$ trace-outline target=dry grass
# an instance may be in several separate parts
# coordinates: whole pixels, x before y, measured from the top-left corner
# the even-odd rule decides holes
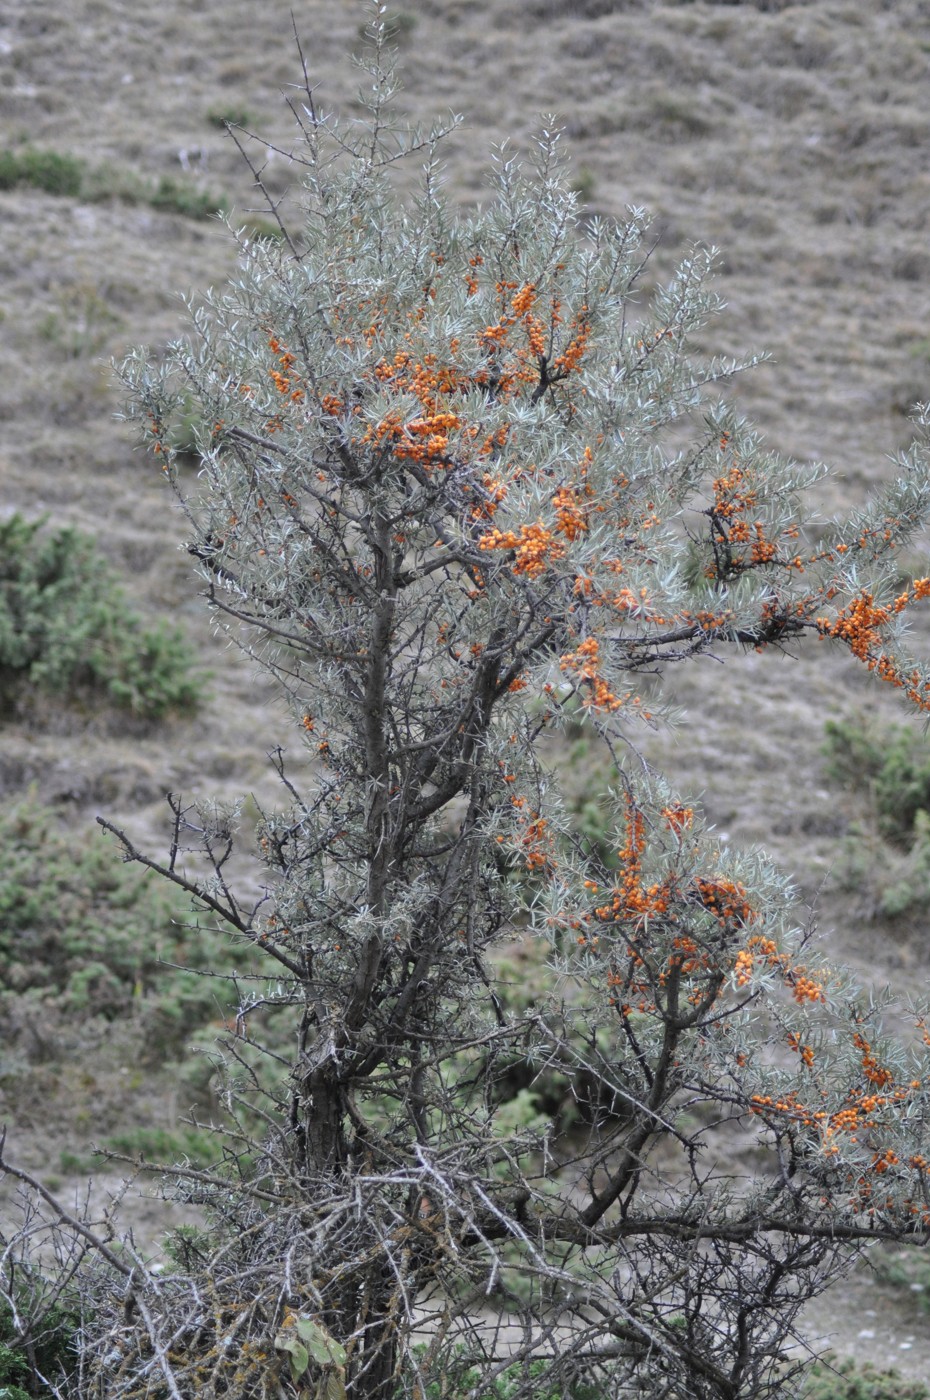
[[[821,500],[827,514],[856,501],[890,470],[885,454],[908,441],[907,406],[930,393],[928,306],[930,199],[930,33],[926,0],[872,6],[853,0],[735,5],[618,0],[410,0],[400,30],[405,80],[401,111],[413,121],[453,108],[467,117],[448,149],[448,187],[465,204],[479,199],[490,145],[506,137],[525,144],[541,111],[561,114],[568,152],[593,212],[620,215],[628,203],[652,208],[661,237],[651,273],[658,280],[692,239],[719,245],[727,315],[706,331],[706,348],[736,354],[764,348],[773,359],[733,390],[739,403],[781,452],[837,464]],[[127,578],[140,608],[184,622],[214,673],[212,700],[200,717],[142,734],[48,714],[0,732],[0,788],[8,795],[31,782],[84,823],[100,808],[156,843],[163,790],[271,793],[262,750],[287,736],[283,716],[240,659],[218,648],[193,595],[177,519],[153,464],[136,453],[111,415],[117,405],[100,361],[139,342],[162,345],[184,324],[177,293],[221,279],[234,269],[234,250],[224,229],[118,199],[86,204],[22,188],[0,194],[0,435],[4,506],[88,529]],[[63,0],[53,14],[29,0],[10,0],[0,16],[0,116],[8,143],[76,155],[111,179],[189,179],[230,197],[240,220],[255,202],[248,174],[211,113],[246,109],[266,139],[287,147],[292,125],[281,95],[299,75],[286,7],[222,0],[135,7],[122,0]],[[891,717],[896,707],[849,666],[818,654],[791,662],[753,655],[723,667],[707,660],[675,684],[690,720],[677,737],[646,736],[645,747],[676,770],[685,789],[700,791],[725,840],[764,842],[815,893],[836,951],[874,977],[926,978],[925,929],[881,943],[828,881],[845,815],[841,798],[827,788],[820,749],[823,720],[861,712]],[[346,55],[361,47],[358,0],[303,0],[296,15],[321,102],[350,111],[359,80]],[[272,187],[283,192],[295,174],[279,155],[268,168]]]

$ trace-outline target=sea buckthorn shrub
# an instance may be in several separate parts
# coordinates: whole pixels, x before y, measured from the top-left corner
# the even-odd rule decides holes
[[[149,856],[108,820],[127,857],[166,875],[266,969],[238,981],[220,1172],[177,1168],[171,1188],[207,1209],[216,1244],[155,1277],[90,1243],[119,1280],[85,1340],[84,1379],[90,1395],[276,1394],[299,1385],[341,1400],[413,1400],[465,1372],[469,1394],[492,1394],[504,1373],[514,1400],[558,1393],[755,1400],[796,1392],[803,1363],[790,1353],[799,1312],[869,1241],[930,1236],[929,1023],[919,1010],[902,1013],[903,1038],[885,1032],[883,997],[866,998],[818,954],[796,913],[790,886],[760,854],[725,851],[695,804],[636,757],[636,728],[663,716],[661,675],[704,654],[844,649],[920,714],[930,711],[930,671],[907,651],[906,619],[930,597],[930,577],[893,587],[895,550],[927,524],[930,462],[922,437],[899,458],[896,480],[870,505],[825,531],[804,501],[819,472],[778,458],[719,397],[736,364],[703,359],[693,342],[717,303],[712,252],[695,248],[651,299],[635,293],[649,248],[643,213],[576,232],[576,203],[553,130],[540,132],[531,169],[498,151],[480,211],[458,211],[441,191],[436,132],[405,135],[391,119],[392,75],[377,7],[374,55],[364,75],[365,121],[323,115],[312,83],[297,104],[305,221],[276,244],[243,240],[237,277],[194,307],[191,334],[157,363],[140,351],[123,364],[127,410],[180,501],[213,614],[279,684],[300,758],[272,748],[283,798],[259,823],[260,874],[239,893],[229,872],[236,824],[192,817],[175,798],[168,858]],[[580,706],[609,774],[597,847],[578,835],[545,756],[549,734],[576,722]],[[521,1007],[495,985],[501,954],[531,938],[555,973],[545,997]],[[564,1129],[533,1100],[533,1079],[554,1071],[586,1086],[586,1113]],[[169,430],[181,403],[192,404],[207,431],[198,479],[179,472]],[[518,1058],[533,1076],[514,1109],[495,1089]],[[299,1022],[287,1054],[265,1032],[283,1012]],[[423,172],[406,196],[391,179],[406,158]],[[273,1066],[272,1088],[252,1071],[262,1054]]]
[[[43,518],[31,522],[16,513],[0,523],[0,715],[12,715],[33,689],[76,700],[112,704],[145,719],[160,719],[170,711],[194,709],[201,696],[201,683],[193,671],[193,654],[179,630],[160,625],[146,628],[130,607],[116,579],[90,539],[71,527],[48,529]]]

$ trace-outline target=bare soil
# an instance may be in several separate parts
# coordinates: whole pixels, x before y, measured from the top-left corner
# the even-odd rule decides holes
[[[659,239],[651,274],[659,280],[694,240],[721,247],[720,286],[729,310],[705,332],[706,349],[727,354],[768,351],[770,361],[737,383],[732,395],[779,452],[835,466],[819,497],[825,516],[854,504],[893,471],[887,455],[909,442],[908,407],[930,393],[930,5],[927,0],[722,3],[622,0],[409,0],[400,32],[404,85],[399,114],[415,122],[454,109],[467,118],[447,148],[449,194],[467,206],[480,200],[491,145],[506,140],[525,148],[541,112],[558,113],[575,176],[592,213],[621,217],[627,204],[650,207]],[[0,470],[4,508],[74,524],[94,534],[145,615],[180,621],[212,672],[211,700],[197,717],[150,729],[47,708],[0,731],[0,792],[10,800],[30,785],[82,827],[101,810],[157,849],[164,842],[164,793],[274,796],[265,750],[287,739],[283,711],[239,656],[218,646],[195,594],[179,521],[154,464],[137,452],[113,414],[118,404],[105,362],[139,342],[158,348],[184,329],[180,294],[222,280],[235,269],[235,246],[225,228],[117,200],[88,204],[23,188],[0,194]],[[150,180],[187,177],[229,197],[240,220],[257,202],[247,169],[210,114],[248,111],[250,126],[283,152],[292,144],[292,123],[284,99],[301,76],[286,7],[229,0],[143,4],[122,0],[8,0],[0,9],[0,121],[11,148],[27,143]],[[826,946],[872,984],[888,981],[912,992],[927,984],[930,956],[925,916],[892,927],[872,922],[834,876],[854,802],[828,783],[821,748],[826,717],[901,719],[894,702],[843,659],[815,649],[790,661],[752,654],[723,666],[709,659],[671,681],[687,719],[677,734],[644,734],[643,744],[685,791],[700,794],[724,841],[764,844],[797,879],[802,899],[815,901]],[[131,1121],[169,1122],[182,1109],[159,1079],[125,1090],[116,1063],[82,1087],[70,1072],[40,1113],[12,1103],[13,1130],[29,1160],[56,1174],[63,1140],[89,1139],[100,1104]],[[834,1335],[836,1348],[930,1378],[930,1329],[910,1298],[860,1279],[828,1296],[810,1320],[813,1332]],[[356,0],[302,0],[295,15],[321,105],[350,112],[362,76],[349,62],[365,16]],[[285,196],[298,172],[276,153],[266,169],[272,191]]]

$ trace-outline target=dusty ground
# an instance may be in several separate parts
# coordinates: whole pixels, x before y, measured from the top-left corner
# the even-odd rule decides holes
[[[405,114],[415,121],[452,108],[467,118],[447,149],[449,192],[465,204],[479,199],[490,145],[503,139],[525,143],[540,112],[558,112],[578,184],[594,212],[620,216],[628,203],[651,207],[661,239],[652,267],[658,279],[693,239],[719,245],[726,315],[706,332],[707,348],[723,352],[770,351],[771,361],[738,384],[733,394],[778,451],[836,465],[820,499],[825,514],[855,502],[892,470],[886,455],[908,442],[907,407],[930,393],[930,6],[925,1],[725,4],[622,0],[409,0],[401,33]],[[65,804],[77,826],[101,811],[158,844],[164,790],[229,794],[272,791],[263,750],[283,738],[282,714],[242,661],[217,647],[192,588],[179,525],[155,468],[134,451],[112,414],[117,402],[102,361],[141,341],[158,347],[182,328],[179,294],[230,274],[235,252],[223,227],[120,202],[83,203],[23,189],[0,195],[0,461],[4,508],[43,513],[93,532],[147,614],[175,616],[190,632],[213,673],[212,700],[200,717],[144,734],[52,715],[0,731],[0,790],[9,797],[35,782],[42,797]],[[292,134],[282,94],[300,77],[286,5],[228,1],[61,0],[54,8],[11,0],[0,8],[0,119],[8,145],[34,144],[147,178],[192,176],[230,198],[241,219],[255,202],[247,171],[209,113],[247,110],[252,127],[284,149]],[[689,720],[678,734],[648,740],[685,789],[702,793],[709,814],[730,842],[763,842],[817,902],[825,939],[867,979],[922,986],[930,969],[926,922],[891,929],[868,923],[832,877],[851,802],[828,785],[821,749],[825,717],[896,716],[893,697],[880,694],[852,666],[818,653],[789,662],[752,655],[722,669],[709,660],[675,685]],[[348,62],[364,17],[356,0],[301,0],[295,16],[322,104],[349,110],[359,77]],[[930,1332],[921,1314],[883,1310],[879,1340],[867,1338],[870,1285],[859,1284],[814,1319],[815,1331],[839,1325],[846,1347],[930,1377]],[[22,1122],[23,1141],[35,1162],[47,1152],[42,1122]],[[169,1121],[178,1106],[154,1084],[145,1110]],[[279,155],[267,171],[273,190],[285,192],[294,175]],[[138,1094],[112,1098],[138,1115]]]

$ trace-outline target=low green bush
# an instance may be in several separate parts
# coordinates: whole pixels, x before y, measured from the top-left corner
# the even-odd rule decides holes
[[[596,177],[590,167],[586,165],[581,165],[571,183],[571,188],[583,205],[589,204],[593,198],[596,186]]]
[[[56,1387],[74,1371],[77,1357],[75,1339],[79,1321],[77,1310],[60,1301],[46,1302],[47,1284],[32,1271],[19,1267],[14,1295],[19,1316],[19,1326],[8,1301],[0,1299],[0,1400],[37,1400],[62,1394]]]
[[[865,893],[870,914],[897,920],[930,901],[930,748],[924,735],[900,724],[881,729],[853,721],[827,722],[825,751],[829,775],[834,781],[862,795],[864,803],[863,817],[849,828],[840,869],[841,878],[847,887]]]
[[[507,1367],[488,1385],[485,1379],[485,1368],[478,1364],[471,1365],[465,1355],[457,1355],[446,1362],[441,1378],[428,1380],[422,1390],[426,1400],[467,1400],[480,1396],[482,1400],[511,1400],[518,1396],[532,1395],[534,1400],[603,1400],[604,1393],[600,1386],[567,1376],[562,1383],[554,1381],[551,1364],[545,1361],[515,1362]],[[421,1359],[425,1348],[417,1348]]]
[[[155,188],[150,193],[147,202],[156,210],[176,213],[197,220],[204,220],[229,211],[228,202],[224,196],[217,197],[212,193],[200,190],[188,182],[170,177],[162,177]]]
[[[845,786],[867,791],[874,806],[881,835],[904,849],[909,849],[913,843],[918,812],[930,812],[930,745],[924,735],[902,725],[889,726],[881,730],[853,721],[827,721],[825,747],[830,775]]]
[[[562,765],[567,807],[575,840],[582,855],[596,866],[604,876],[618,868],[618,848],[622,838],[615,829],[608,793],[618,776],[613,764],[606,771],[595,759],[596,749],[587,720],[582,715],[576,723],[568,727],[567,736],[572,741]]]
[[[109,305],[105,294],[89,283],[78,283],[64,286],[58,292],[56,310],[50,310],[39,322],[37,329],[39,337],[56,350],[64,360],[92,360],[104,353],[111,338],[122,324],[121,318]]]
[[[918,1309],[924,1313],[930,1311],[930,1261],[922,1250],[899,1250],[880,1247],[869,1254],[869,1261],[875,1278],[882,1286],[906,1291],[913,1299]]]
[[[817,1362],[810,1372],[804,1394],[804,1400],[930,1400],[930,1391],[922,1382],[910,1380],[900,1375],[895,1369],[879,1370],[868,1363],[860,1365],[850,1358],[842,1360],[828,1356]]]
[[[284,240],[284,233],[280,225],[269,219],[252,214],[237,217],[235,222],[237,230],[252,241],[261,240],[279,243]]]
[[[920,810],[916,818],[912,843],[909,850],[902,851],[879,836],[868,823],[853,823],[848,830],[835,871],[841,887],[858,894],[862,901],[860,912],[871,918],[899,919],[925,909],[930,899],[930,815]]]
[[[86,168],[83,161],[71,156],[52,151],[40,151],[28,147],[18,152],[7,150],[0,153],[0,190],[9,190],[20,185],[32,186],[52,195],[76,197],[80,194]]]
[[[82,834],[62,827],[55,811],[28,797],[0,814],[0,1023],[4,1045],[25,1044],[33,1059],[56,1060],[74,1045],[105,1038],[114,1022],[123,1021],[136,1040],[141,1061],[158,1063],[182,1053],[193,1030],[225,1015],[220,999],[227,984],[198,974],[209,968],[232,971],[238,954],[227,939],[207,928],[192,928],[184,897],[142,879],[120,860],[112,844],[93,828]],[[240,965],[248,950],[238,950]]]
[[[878,904],[880,913],[888,918],[897,918],[917,909],[924,909],[930,901],[930,815],[922,809],[916,813],[912,842],[906,854],[894,853],[884,866],[884,875],[880,882]]]
[[[255,127],[256,117],[245,107],[234,106],[212,107],[207,113],[207,121],[213,126],[220,129],[224,129],[229,125],[245,128]]]
[[[209,430],[202,415],[197,409],[191,395],[181,394],[175,408],[167,422],[165,430],[165,439],[173,453],[190,464],[198,464],[201,460],[201,446],[209,440]]]
[[[55,196],[78,198],[93,202],[113,198],[132,203],[146,203],[157,209],[181,214],[186,217],[201,220],[229,211],[226,197],[204,191],[189,181],[164,176],[155,184],[129,171],[122,171],[108,164],[91,168],[83,161],[68,154],[25,147],[20,149],[0,151],[0,192],[23,186],[33,187]]]
[[[174,1163],[185,1160],[196,1168],[207,1168],[215,1164],[220,1148],[217,1136],[206,1129],[187,1127],[173,1130],[165,1128],[139,1126],[117,1132],[104,1139],[102,1145],[107,1150],[133,1158],[145,1158],[149,1163],[158,1164]]]
[[[15,713],[25,688],[36,687],[61,697],[105,700],[146,719],[159,719],[171,710],[191,710],[201,699],[202,681],[193,672],[193,653],[177,629],[160,626],[148,629],[131,609],[113,575],[89,539],[71,527],[48,530],[43,519],[31,522],[16,514],[0,524],[0,715]]]

